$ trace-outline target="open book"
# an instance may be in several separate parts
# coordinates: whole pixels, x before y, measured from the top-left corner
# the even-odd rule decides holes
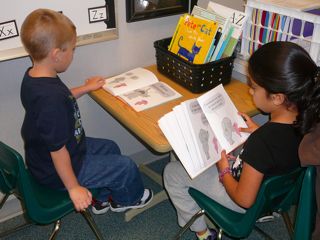
[[[224,89],[222,85],[218,86],[197,98],[185,101],[178,105],[170,112],[164,115],[158,122],[159,126],[191,178],[194,178],[221,159],[221,151],[224,149],[229,153],[247,140],[249,134],[238,131],[240,127],[247,127],[246,123],[238,113],[237,109]]]
[[[163,82],[160,82],[154,74],[150,71],[146,69],[142,68],[136,68],[122,74],[106,79],[103,88],[115,96],[119,97],[137,111],[141,111],[161,104],[177,98],[181,97],[181,94],[180,94],[168,85]]]

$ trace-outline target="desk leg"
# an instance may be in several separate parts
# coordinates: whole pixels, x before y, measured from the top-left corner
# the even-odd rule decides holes
[[[162,176],[158,173],[152,170],[152,169],[145,165],[141,164],[139,167],[139,170],[150,178],[155,182],[159,184],[159,185],[163,187],[163,183]]]
[[[165,189],[154,195],[152,202],[145,207],[140,209],[132,209],[126,212],[125,215],[125,221],[127,222],[139,214],[165,200],[168,199],[167,192],[166,194]],[[141,164],[139,167],[140,171],[147,175],[149,177],[158,184],[163,187],[163,185],[162,176],[145,165]],[[170,160],[172,159],[172,155],[173,155],[170,151]]]

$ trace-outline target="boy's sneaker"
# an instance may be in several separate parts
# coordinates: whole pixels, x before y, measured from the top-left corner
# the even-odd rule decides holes
[[[135,209],[142,208],[149,204],[151,201],[153,197],[153,193],[151,189],[146,188],[145,190],[144,188],[144,193],[142,197],[138,203],[134,205],[130,206],[123,206],[112,201],[110,201],[110,209],[114,212],[123,212],[130,209]]]
[[[102,202],[98,200],[94,199],[92,199],[92,212],[95,214],[100,215],[98,214],[103,214],[107,212],[109,210],[110,206],[109,202]]]

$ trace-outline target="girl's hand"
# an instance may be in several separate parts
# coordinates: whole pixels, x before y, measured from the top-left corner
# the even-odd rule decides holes
[[[85,86],[87,87],[89,91],[93,91],[98,89],[102,87],[104,84],[105,83],[105,79],[103,77],[99,76],[95,76],[88,78],[85,82]]]
[[[227,155],[225,150],[222,150],[221,154],[221,158],[216,164],[217,168],[219,172],[223,170],[228,167],[229,167],[229,162],[228,160],[233,157],[228,155]]]
[[[249,128],[240,128],[238,129],[242,132],[251,133],[255,131],[255,130],[259,128],[259,125],[254,122],[247,114],[239,112],[238,114],[245,120],[248,127]]]

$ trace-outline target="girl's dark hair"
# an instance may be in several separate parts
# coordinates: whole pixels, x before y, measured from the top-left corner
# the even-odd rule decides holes
[[[265,89],[269,93],[282,93],[286,96],[288,105],[293,104],[297,107],[298,113],[296,124],[302,134],[309,132],[320,120],[320,71],[316,64],[305,50],[297,44],[290,42],[271,42],[264,45],[254,52],[250,58],[248,70],[250,75],[254,82]]]

